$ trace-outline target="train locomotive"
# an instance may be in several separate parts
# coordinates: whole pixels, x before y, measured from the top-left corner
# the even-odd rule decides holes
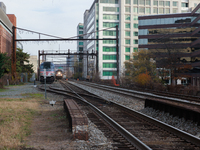
[[[56,79],[62,79],[63,77],[63,71],[61,70],[57,70],[56,73]]]
[[[44,83],[44,69],[46,69],[46,82],[51,83],[53,83],[55,79],[55,67],[53,63],[51,62],[43,62],[40,66],[40,82],[43,83]]]

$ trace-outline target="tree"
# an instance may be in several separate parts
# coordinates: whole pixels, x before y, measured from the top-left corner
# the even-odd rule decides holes
[[[151,55],[150,55],[149,51],[145,50],[141,50],[138,52],[133,54],[134,58],[129,60],[125,62],[125,77],[129,82],[136,83],[142,85],[142,86],[147,84],[152,80],[157,80],[156,75],[156,69],[155,62],[151,59]]]
[[[27,72],[28,73],[32,73],[34,72],[33,68],[33,64],[29,64],[29,60],[28,59],[30,58],[30,54],[26,53],[24,53],[22,49],[17,48],[16,55],[16,60],[17,58],[16,65],[16,71],[19,73]]]
[[[74,66],[74,73],[73,77],[76,78],[82,78],[82,72],[83,68],[82,70],[83,67],[83,63],[78,61],[75,61]]]
[[[7,53],[0,53],[0,79],[5,73],[9,73],[11,69],[11,59],[8,55],[7,57]]]

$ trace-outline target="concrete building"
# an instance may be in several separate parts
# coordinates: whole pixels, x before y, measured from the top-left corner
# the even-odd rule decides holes
[[[91,33],[84,36],[84,39],[91,38],[97,38],[101,39],[106,38],[116,38],[116,33],[115,28],[110,28],[119,25],[119,65],[120,73],[122,73],[124,69],[124,62],[132,57],[131,54],[138,51],[138,16],[148,15],[153,14],[165,14],[174,13],[189,12],[193,10],[195,6],[199,3],[199,0],[95,0],[88,11],[87,9],[84,14],[84,34]],[[113,40],[103,40],[95,41],[89,40],[84,42],[84,46],[83,51],[86,52],[87,51],[92,52],[93,49],[98,52],[97,64],[101,79],[111,79],[112,75],[116,76],[117,72],[116,55],[116,42]],[[94,59],[90,58],[89,63],[94,65],[90,65],[91,67],[87,69],[87,61],[85,56],[83,62],[84,64],[83,77],[87,77],[87,75],[93,72],[94,68],[96,61],[94,57]],[[99,30],[100,32],[94,32]],[[105,30],[104,29],[109,29]]]
[[[171,14],[159,15],[139,16],[139,49],[145,49],[149,51],[153,54],[156,64],[157,68],[165,68],[170,69],[171,74],[169,79],[173,79],[175,85],[176,77],[183,79],[183,83],[190,84],[200,87],[200,31],[200,2],[194,10],[189,13],[181,13]]]
[[[37,73],[38,63],[37,55],[30,55],[29,62],[29,64],[33,64],[33,67],[34,73]],[[26,63],[25,62],[25,64],[26,64]]]

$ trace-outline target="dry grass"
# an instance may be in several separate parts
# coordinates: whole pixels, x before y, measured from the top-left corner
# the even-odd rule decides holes
[[[9,149],[14,149],[20,146],[22,146],[23,141],[31,132],[30,128],[32,120],[37,113],[38,111],[39,102],[37,102],[41,99],[32,97],[33,98],[22,99],[18,99],[0,98],[0,149],[6,150]]]

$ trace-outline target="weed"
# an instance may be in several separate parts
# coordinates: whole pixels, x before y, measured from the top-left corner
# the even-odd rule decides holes
[[[44,98],[44,95],[39,93],[25,93],[27,94],[22,94],[20,95],[25,96],[33,98]]]
[[[9,89],[0,89],[0,92],[4,92],[8,90]]]
[[[51,117],[57,117],[59,115],[57,114],[52,114]]]

